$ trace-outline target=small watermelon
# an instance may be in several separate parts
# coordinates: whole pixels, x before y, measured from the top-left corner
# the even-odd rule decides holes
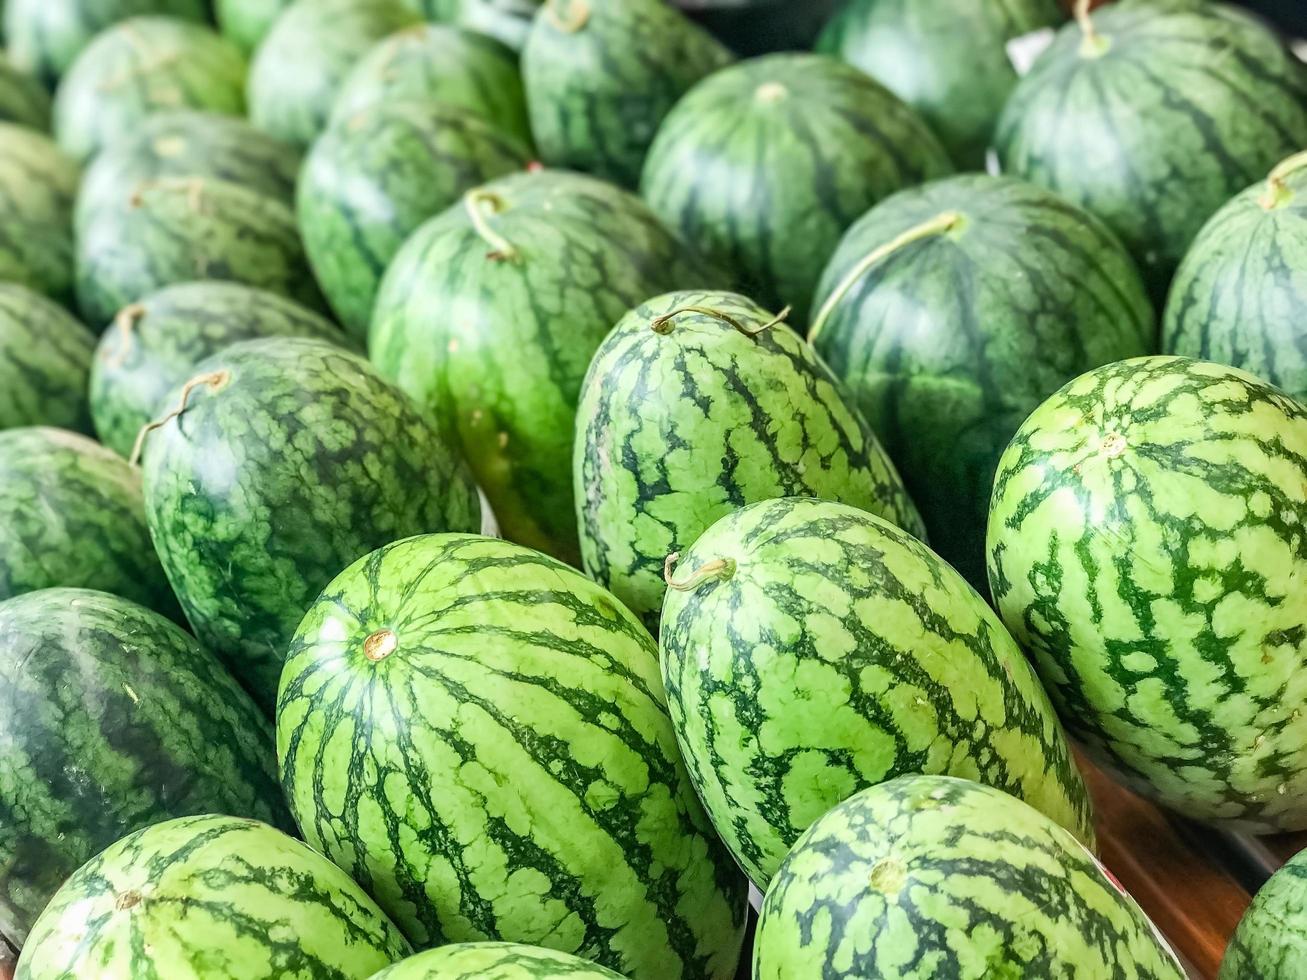
[[[559,951],[515,943],[482,942],[452,944],[426,951],[385,969],[371,980],[624,980],[620,975],[599,965]]]
[[[71,298],[73,283],[72,211],[80,176],[79,166],[63,154],[50,138],[26,127],[0,122],[0,280],[24,285],[62,302]]]
[[[51,121],[51,98],[47,91],[36,78],[16,67],[4,53],[0,50],[0,122],[8,122],[44,131],[49,129]]]
[[[44,425],[89,432],[91,427],[86,392],[95,344],[94,335],[57,303],[20,285],[0,283],[0,430],[31,425]]]
[[[1303,966],[1307,961],[1307,851],[1302,851],[1276,872],[1259,890],[1238,924],[1221,964],[1218,980],[1294,980],[1301,975]]]
[[[425,0],[421,5],[430,20],[451,22],[465,28],[494,38],[515,51],[520,51],[525,44],[533,19],[543,0]]]
[[[246,54],[251,55],[270,31],[280,13],[290,4],[292,0],[213,0],[214,15],[220,32]]]

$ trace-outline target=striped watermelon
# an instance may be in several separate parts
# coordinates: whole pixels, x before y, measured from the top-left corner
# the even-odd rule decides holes
[[[0,430],[23,426],[46,425],[87,432],[91,430],[86,391],[95,344],[94,335],[60,306],[45,297],[17,284],[0,283]]]
[[[0,931],[21,943],[46,903],[78,866],[120,837],[162,819],[217,810],[290,825],[275,779],[270,727],[224,668],[180,628],[137,604],[102,592],[62,588],[32,592],[0,603],[0,811]],[[102,977],[106,974],[76,971],[67,976]],[[88,521],[83,530],[103,533]]]
[[[819,309],[809,340],[850,392],[902,473],[909,492],[922,510],[933,547],[980,589],[985,589],[984,535],[989,497],[998,460],[1023,419],[1060,386],[1091,367],[1156,350],[1156,320],[1138,269],[1114,235],[1096,218],[1043,189],[1016,179],[966,175],[903,191],[872,209],[848,231],[823,275],[814,303]]]
[[[740,953],[745,908],[743,882],[703,816],[680,759],[660,683],[655,645],[638,621],[607,592],[561,563],[517,545],[483,536],[426,535],[386,546],[343,571],[309,610],[291,645],[277,704],[278,753],[284,786],[305,839],[350,871],[418,946],[491,939],[540,944],[593,960],[634,980],[731,979]]]
[[[0,122],[8,122],[44,131],[49,129],[51,118],[51,97],[37,79],[16,67],[4,53],[0,50]]]
[[[792,304],[795,324],[803,324],[822,269],[846,228],[878,200],[901,188],[949,172],[947,154],[916,113],[857,69],[829,57],[806,54],[781,54],[754,59],[726,69],[699,83],[667,116],[649,152],[641,184],[642,195],[667,224],[730,271],[738,290],[772,309]]]
[[[570,980],[622,980],[621,976],[599,965],[562,952],[515,943],[482,942],[453,944],[426,951],[385,969],[371,980]]]
[[[791,851],[768,891],[762,909],[754,958],[754,980],[830,977],[929,980],[946,977],[1005,978],[1119,977],[1134,980],[1184,980],[1188,974],[1138,906],[1070,834],[1036,810],[997,790],[969,781],[941,776],[912,776],[893,780],[854,796],[818,820]]]
[[[72,209],[80,177],[79,166],[63,154],[51,139],[26,127],[0,122],[0,280],[26,286],[62,302],[72,297],[73,275]]]
[[[364,980],[411,951],[396,927],[342,871],[298,841],[258,821],[219,815],[199,815],[162,822],[125,837],[78,869],[43,912],[18,963],[17,980],[59,980],[76,977],[104,980],[219,980]]]
[[[1301,528],[1307,521],[1307,409],[1270,386],[1236,369],[1181,358],[1153,357],[1110,364],[1071,382],[1042,405],[1021,427],[999,464],[989,522],[989,578],[995,602],[1008,628],[1030,654],[1070,734],[1132,787],[1188,816],[1257,831],[1307,828],[1307,767],[1299,750],[1307,739],[1307,596],[1299,584],[1307,574]]]
[[[1241,919],[1227,949],[1221,965],[1218,980],[1293,980],[1307,961],[1307,851],[1299,853],[1272,876],[1257,893]]]
[[[573,474],[584,569],[651,624],[656,623],[664,592],[663,561],[670,552],[687,547],[718,519],[747,503],[795,494],[836,499],[883,516],[917,535],[923,531],[919,516],[874,435],[811,348],[753,301],[731,293],[679,292],[658,296],[627,314],[599,348],[586,377],[578,410]]]

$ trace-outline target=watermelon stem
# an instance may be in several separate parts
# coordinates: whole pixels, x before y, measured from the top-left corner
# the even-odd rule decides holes
[[[158,419],[143,426],[139,432],[129,458],[130,465],[139,465],[146,438],[153,431],[162,427],[182,414],[186,410],[191,393],[202,385],[216,391],[226,384],[230,378],[230,374],[225,368],[200,375],[191,379],[182,387],[177,407]]]
[[[1265,191],[1258,203],[1266,210],[1271,210],[1285,203],[1291,195],[1285,181],[1289,176],[1307,166],[1307,151],[1302,151],[1287,158],[1279,163],[1269,174]]]
[[[562,0],[566,5],[567,14],[561,14],[558,9],[558,4],[553,0],[546,0],[543,10],[545,16],[554,27],[561,32],[569,34],[575,33],[585,26],[589,19],[591,11],[587,0]]]
[[[747,327],[737,319],[720,310],[702,306],[687,306],[678,308],[657,317],[650,324],[650,330],[664,336],[672,331],[671,320],[679,314],[692,312],[718,319],[728,324],[746,337],[754,338],[786,320],[793,307],[787,306],[771,320],[756,328]]]
[[[477,188],[464,195],[464,206],[475,231],[492,249],[486,256],[490,259],[500,261],[516,261],[519,256],[517,249],[510,242],[491,227],[487,220],[487,209],[482,205],[489,205],[489,214],[499,214],[504,208],[504,201],[500,196],[483,188]]]
[[[148,313],[146,307],[138,302],[123,307],[114,318],[113,325],[120,337],[120,342],[112,352],[106,348],[101,355],[106,364],[115,369],[121,368],[125,363],[131,348],[135,324]]]
[[[1081,54],[1087,57],[1098,57],[1106,52],[1108,45],[1106,39],[1098,34],[1091,15],[1092,0],[1076,0],[1074,11],[1074,16],[1083,34]]]
[[[680,552],[674,552],[666,557],[664,564],[664,580],[668,588],[682,592],[690,591],[711,578],[726,580],[734,575],[736,568],[734,559],[716,559],[703,565],[687,578],[678,582],[674,579],[672,569],[680,557]]]

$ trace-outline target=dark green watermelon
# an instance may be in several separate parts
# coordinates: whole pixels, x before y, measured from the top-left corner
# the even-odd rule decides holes
[[[259,821],[209,814],[161,822],[120,840],[76,871],[42,914],[19,961],[17,975],[22,980],[64,980],[71,977],[106,980],[364,980],[412,951],[392,922],[339,868],[295,839]]]
[[[214,15],[220,32],[246,54],[251,55],[270,31],[280,13],[290,4],[292,0],[213,0]]]
[[[350,871],[418,946],[491,939],[541,944],[595,961],[636,980],[731,980],[739,957],[746,909],[744,883],[704,817],[679,756],[659,677],[656,645],[636,619],[607,591],[552,558],[511,543],[473,535],[442,534],[396,542],[358,561],[329,584],[295,633],[277,701],[278,755],[285,791],[306,840]]]
[[[0,430],[31,425],[45,425],[86,432],[91,431],[86,389],[96,340],[88,329],[52,300],[16,284],[0,283]]]
[[[63,154],[50,138],[26,127],[0,122],[0,280],[23,285],[63,302],[72,298],[73,276],[72,212],[80,175],[79,166]]]
[[[819,310],[810,338],[818,352],[848,388],[902,474],[908,490],[921,509],[933,547],[979,589],[985,590],[985,524],[995,468],[1009,441],[1025,417],[1058,388],[1084,371],[1119,359],[1152,353],[1156,348],[1156,320],[1142,278],[1126,250],[1101,221],[1043,189],[1012,178],[965,175],[901,192],[872,209],[848,231],[824,273],[813,304]]]
[[[15,66],[10,59],[0,50],[0,122],[8,122],[44,131],[50,129],[51,115],[51,99],[49,94],[36,78]]]
[[[1156,928],[1089,852],[1061,827],[1031,807],[989,786],[945,776],[913,776],[894,780],[856,794],[818,820],[790,853],[767,893],[762,908],[754,954],[753,980],[794,980],[823,977],[937,980],[947,977],[1010,980],[1077,977],[1184,980],[1188,975]]]
[[[456,419],[459,441],[506,537],[574,563],[579,562],[571,466],[575,406],[590,358],[614,323],[634,304],[682,283],[716,285],[719,275],[696,260],[635,196],[592,178],[564,172],[549,171],[511,176],[486,185],[412,235],[394,258],[380,288],[369,335],[369,354],[383,374],[440,416]]]
[[[450,944],[415,955],[380,972],[371,980],[529,980],[624,980],[620,975],[602,966],[559,951],[516,943],[481,942]]]
[[[421,5],[429,20],[448,21],[468,29],[495,38],[516,52],[524,46],[534,17],[543,0],[423,0]]]
[[[54,104],[54,132],[61,147],[71,158],[86,160],[119,137],[132,132],[152,112],[190,108],[243,116],[246,63],[239,50],[207,27],[167,17],[143,16],[125,20],[102,33],[80,54],[59,85]]]
[[[874,203],[896,190],[951,171],[946,152],[913,110],[855,68],[822,55],[769,55],[723,70],[696,86],[668,115],[650,150],[641,186],[643,196],[667,224],[730,271],[737,289],[769,308],[794,307],[793,324],[806,324],[809,304],[823,267],[846,228]]]
[[[385,543],[422,532],[480,529],[476,490],[440,427],[397,389],[381,378],[364,359],[320,340],[278,337],[237,343],[200,363],[188,383],[164,401],[182,411],[147,437],[143,461],[147,523],[164,568],[199,639],[226,660],[258,702],[271,710],[290,636],[321,589],[347,564]]]
[[[298,221],[308,260],[331,306],[350,334],[361,340],[366,337],[378,286],[389,263],[402,244],[422,223],[459,201],[463,193],[484,182],[524,168],[531,156],[526,146],[469,111],[454,105],[425,100],[376,103],[338,120],[314,143],[306,158],[298,191]]]
[[[1307,145],[1307,70],[1264,23],[1228,5],[1137,3],[1094,12],[1092,38],[1074,23],[1067,26],[1018,85],[1002,115],[995,139],[1004,171],[1044,185],[1103,218],[1131,250],[1160,301],[1179,261],[1204,223],[1229,198],[1265,174],[1278,160]]]
[[[0,931],[21,943],[46,902],[77,867],[120,837],[164,818],[217,811],[290,825],[277,785],[269,726],[223,666],[174,623],[126,599],[91,590],[59,588],[32,592],[0,603],[0,875]],[[103,529],[89,522],[81,527],[99,537]]]
[[[1293,980],[1307,961],[1307,851],[1300,851],[1262,886],[1241,919],[1222,960],[1218,980]]]
[[[697,82],[733,61],[732,55],[710,35],[662,0],[626,0],[616,3],[587,0],[545,0],[522,52],[522,69],[535,139],[546,164],[586,171],[629,187],[638,185],[644,160],[658,127],[673,105]]]
[[[348,347],[354,346],[340,328],[315,312],[277,294],[230,282],[200,281],[166,287],[121,310],[113,326],[102,335],[90,375],[90,406],[100,440],[125,457],[129,456],[142,427],[171,407],[166,396],[195,374],[195,365],[237,342],[275,336],[315,338]]]

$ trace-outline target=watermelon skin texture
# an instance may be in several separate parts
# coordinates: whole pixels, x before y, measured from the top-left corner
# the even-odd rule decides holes
[[[1307,828],[1307,776],[1297,750],[1307,736],[1307,597],[1297,585],[1305,573],[1300,528],[1307,519],[1307,410],[1282,392],[1237,369],[1180,358],[1153,357],[1108,364],[1068,384],[1031,415],[1005,452],[996,477],[988,530],[989,578],[996,606],[1012,634],[1029,653],[1068,731],[1093,757],[1137,791],[1189,817],[1255,833]]]
[[[295,839],[259,821],[205,813],[159,823],[125,837],[78,869],[42,914],[19,960],[16,980],[92,977],[102,980],[363,980],[412,951],[392,922],[339,868]]]
[[[577,401],[591,357],[613,325],[636,303],[682,283],[717,285],[721,275],[697,260],[635,196],[593,178],[556,170],[504,177],[476,190],[497,212],[483,206],[484,222],[517,253],[507,261],[476,231],[466,205],[458,205],[420,227],[397,253],[382,282],[368,336],[369,356],[383,374],[442,418],[455,418],[459,443],[507,538],[578,565],[580,561],[573,493],[571,460]]]
[[[143,298],[130,315],[121,318],[101,336],[90,375],[89,394],[96,432],[103,443],[126,458],[130,455],[141,428],[171,407],[166,397],[195,374],[197,364],[238,342],[269,337],[302,337],[327,341],[352,350],[356,347],[337,325],[305,307],[276,294],[234,283],[215,281],[200,281],[169,286]]]
[[[371,980],[622,980],[621,975],[594,963],[554,950],[514,943],[481,942],[453,944],[426,951],[385,969]]]
[[[46,425],[85,432],[92,430],[86,391],[96,340],[87,328],[55,302],[20,285],[0,283],[0,430],[33,425]]]
[[[1131,257],[1101,221],[1043,189],[1012,178],[964,175],[904,191],[879,204],[849,229],[823,275],[813,305],[822,307],[867,255],[911,229],[949,211],[961,216],[954,230],[922,239],[884,258],[856,280],[812,339],[817,351],[848,389],[900,471],[924,518],[933,548],[979,589],[985,590],[985,524],[995,468],[1009,441],[1025,417],[1058,388],[1091,367],[1156,351],[1156,320],[1145,285]]]
[[[1218,980],[1292,980],[1301,975],[1303,964],[1307,962],[1307,862],[1307,854],[1300,852],[1279,870],[1263,885],[1242,917],[1228,946],[1219,971]]]
[[[49,130],[51,119],[51,99],[49,94],[37,79],[17,68],[4,53],[0,51],[0,121],[24,126],[43,131]]]
[[[1027,805],[989,786],[946,776],[906,776],[863,791],[831,810],[810,828],[786,860],[764,898],[754,956],[754,980],[793,980],[800,977],[846,980],[892,977],[912,980],[1040,977],[1054,979],[1129,977],[1138,980],[1183,980],[1188,975],[1136,903],[1113,882],[1091,853],[1061,827]]]
[[[775,317],[744,296],[720,292],[678,292],[655,297],[626,315],[598,348],[582,389],[573,462],[584,569],[654,628],[664,595],[663,562],[668,553],[689,547],[711,524],[745,504],[786,495],[836,499],[878,514],[920,536],[921,520],[890,460],[837,381],[808,345],[784,326],[766,327]],[[657,318],[685,309],[665,323],[665,334],[651,329]],[[737,322],[750,337],[722,317]]]
[[[489,180],[523,169],[531,156],[526,146],[465,109],[437,102],[401,101],[370,105],[334,124],[314,143],[307,156],[299,185],[297,213],[305,250],[318,281],[334,311],[353,337],[364,341],[381,277],[400,246],[423,222],[457,203],[463,193]]]
[[[541,0],[425,0],[421,5],[429,20],[452,22],[462,27],[494,38],[515,51],[520,51],[525,44],[535,15],[541,4]]]
[[[857,69],[824,55],[780,54],[749,60],[716,73],[693,88],[666,117],[649,152],[641,183],[641,193],[666,224],[732,274],[734,288],[770,309],[793,306],[792,324],[803,326],[820,274],[846,228],[878,201],[901,188],[950,173],[951,165],[942,146],[913,110]]]
[[[592,960],[633,979],[732,978],[740,955],[745,909],[744,883],[704,817],[680,759],[659,678],[656,646],[638,621],[606,591],[555,559],[507,542],[475,535],[426,535],[388,545],[344,570],[310,609],[292,642],[277,703],[278,759],[288,800],[307,841],[351,872],[419,947],[491,939],[541,944]]]
[[[1068,25],[1017,86],[1000,119],[995,141],[1003,171],[1043,185],[1104,219],[1135,256],[1160,305],[1171,277],[1199,229],[1217,209],[1282,159],[1307,144],[1307,70],[1262,22],[1225,4],[1201,6],[1139,4],[1095,11],[1092,23],[1109,46],[1100,57],[1082,55],[1083,34],[1075,24]]]
[[[64,155],[50,138],[29,128],[0,122],[0,280],[23,285],[63,303],[71,298],[73,279],[72,209],[80,178],[80,166]]]
[[[220,663],[177,625],[133,602],[98,591],[59,588],[33,592],[0,602],[0,826],[0,931],[21,945],[46,902],[82,863],[124,835],[162,819],[217,810],[291,826],[275,779],[270,726]]]

